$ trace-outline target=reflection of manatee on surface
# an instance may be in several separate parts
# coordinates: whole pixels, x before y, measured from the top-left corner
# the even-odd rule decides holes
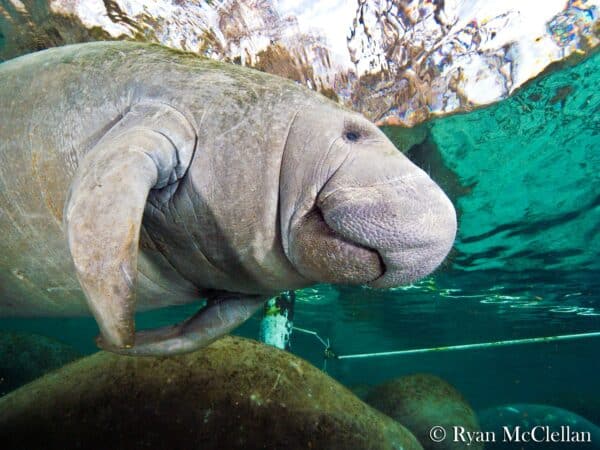
[[[426,374],[415,374],[401,377],[381,384],[372,389],[367,396],[365,401],[370,405],[391,417],[406,427],[414,434],[425,449],[483,449],[483,444],[474,441],[468,445],[448,438],[438,443],[434,442],[430,436],[431,429],[436,426],[442,427],[450,433],[454,426],[464,427],[465,431],[475,432],[480,430],[476,415],[473,410],[461,394],[451,385],[437,376]]]
[[[265,299],[282,291],[322,282],[390,287],[410,282],[433,271],[446,256],[455,238],[456,218],[451,202],[430,178],[401,154],[377,127],[360,116],[307,89],[277,77],[151,45],[120,42],[102,42],[57,48],[14,59],[0,66],[0,211],[0,313],[6,316],[65,316],[92,312],[101,330],[101,347],[131,356],[183,353],[202,347],[235,328],[259,309]],[[208,298],[207,306],[186,322],[156,330],[135,333],[134,312],[195,301],[201,296]]]
[[[44,336],[13,332],[0,332],[0,396],[12,390],[76,359],[82,356],[77,351],[68,345]]]
[[[512,449],[516,446],[525,449],[542,449],[546,448],[559,449],[600,449],[600,428],[588,420],[568,410],[553,406],[540,404],[510,404],[487,409],[480,411],[478,415],[482,430],[495,432],[498,440],[494,443],[487,443],[485,447],[491,449],[500,448]],[[517,444],[513,442],[503,442],[504,431],[503,427],[507,427],[510,433],[514,433],[514,429],[518,426],[525,431],[531,430],[535,427],[550,427],[551,432],[561,433],[561,427],[565,427],[565,436],[572,433],[590,432],[591,443],[583,442],[522,442]],[[540,435],[545,439],[545,431]]]
[[[308,363],[288,353],[246,339],[227,337],[197,352],[167,358],[161,357],[133,358],[101,352],[71,364],[3,397],[0,401],[0,441],[3,449],[63,449],[67,438],[70,448],[107,449],[153,448],[158,449],[310,449],[330,449],[417,450],[422,448],[405,428],[362,402],[344,387]]]
[[[323,1],[227,0],[199,2],[195,0],[113,0],[89,4],[90,0],[47,0],[43,1],[0,1],[0,60],[51,46],[109,38],[144,40],[200,53],[222,61],[235,62],[294,80],[341,101],[371,118],[411,126],[433,117],[472,109],[507,97],[550,64],[574,55],[591,54],[600,42],[597,31],[598,5],[597,0],[578,0],[543,2],[543,7],[534,2],[495,2],[487,0],[446,1],[416,0]]]

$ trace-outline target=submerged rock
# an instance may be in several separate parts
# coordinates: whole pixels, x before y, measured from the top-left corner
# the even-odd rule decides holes
[[[308,363],[288,353],[243,338],[225,337],[199,352],[168,358],[141,357],[134,358],[101,352],[67,366],[0,399],[0,441],[3,449],[24,448],[91,448],[111,449],[124,448],[281,449],[421,449],[419,443],[405,428],[363,403],[348,390]]]
[[[12,332],[0,332],[0,396],[53,370],[62,366],[82,356],[76,350],[66,344],[41,335]]]
[[[463,449],[468,447],[466,443],[460,442],[454,442],[451,432],[455,426],[464,428],[465,432],[474,432],[480,430],[476,416],[473,410],[459,392],[452,386],[443,380],[433,375],[425,374],[416,374],[398,378],[382,384],[374,388],[366,397],[366,402],[406,426],[419,440],[425,449]],[[447,433],[446,438],[438,443],[433,441],[430,433],[433,427],[442,427]],[[468,445],[469,449],[482,449],[483,445],[477,442],[473,442]],[[441,439],[442,435],[434,435],[433,438]]]

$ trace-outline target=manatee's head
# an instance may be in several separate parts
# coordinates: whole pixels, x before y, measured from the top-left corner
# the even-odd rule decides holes
[[[391,287],[409,283],[429,274],[441,263],[452,247],[456,232],[456,215],[452,203],[434,181],[400,152],[376,126],[361,116],[329,104],[322,104],[315,108],[307,108],[298,112],[292,121],[283,156],[280,189],[280,215],[283,247],[289,260],[300,274],[311,281],[346,284],[364,284],[380,288]]]

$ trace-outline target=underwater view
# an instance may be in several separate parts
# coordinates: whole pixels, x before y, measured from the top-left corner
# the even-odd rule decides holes
[[[32,2],[7,0],[0,3],[0,448],[313,449],[600,449],[600,70],[598,4],[590,0],[540,3],[528,30],[511,16],[518,3],[388,1],[332,2],[326,9],[313,2],[149,2],[138,10],[135,2]],[[293,38],[306,19],[327,30],[327,17],[354,20],[351,32],[337,24],[312,40]],[[494,30],[518,30],[511,51]],[[559,48],[556,55],[523,44],[536,39]],[[206,27],[192,47],[191,27]],[[234,36],[232,23],[251,31]],[[352,56],[340,58],[337,45]],[[415,51],[419,40],[428,55]]]

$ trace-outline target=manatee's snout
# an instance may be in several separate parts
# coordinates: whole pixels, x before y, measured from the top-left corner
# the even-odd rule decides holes
[[[341,184],[332,179],[320,193],[317,204],[325,222],[334,232],[347,241],[378,255],[380,274],[366,283],[372,287],[385,288],[410,283],[432,272],[444,259],[452,247],[456,232],[456,215],[453,205],[441,189],[421,170],[415,167],[411,171],[392,179],[354,186],[348,182]]]
[[[286,156],[282,169],[282,234],[284,238],[284,250],[292,264],[303,277],[311,281],[341,284],[365,284],[380,288],[391,287],[409,283],[430,273],[441,263],[453,245],[457,227],[454,206],[433,180],[399,151],[376,126],[358,115],[337,109],[324,107],[315,111],[303,111],[295,116],[286,143]],[[311,157],[314,164],[306,166],[305,161]]]

